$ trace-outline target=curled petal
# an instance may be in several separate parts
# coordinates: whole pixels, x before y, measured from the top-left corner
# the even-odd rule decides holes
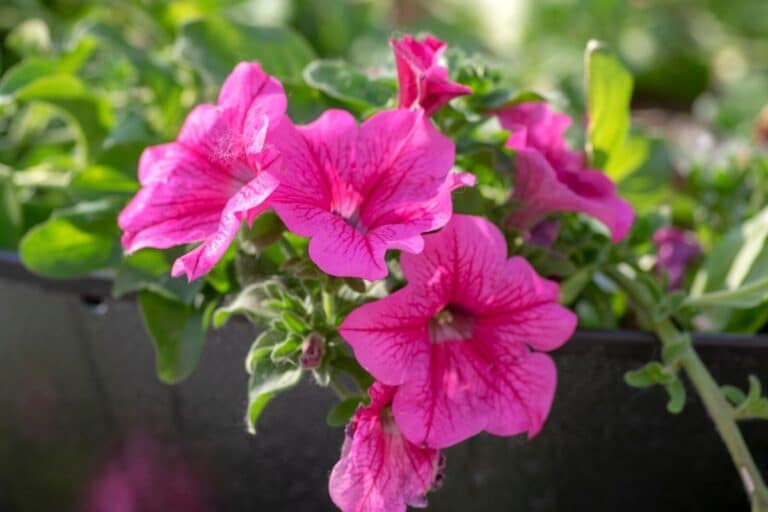
[[[521,230],[527,230],[547,215],[557,212],[570,211],[582,212],[598,219],[609,229],[613,241],[618,242],[625,238],[634,220],[634,211],[630,204],[619,196],[609,178],[599,171],[585,170],[558,174],[540,153],[529,150],[517,151],[517,169],[513,199],[519,201],[520,207],[512,212],[508,219],[509,224]]]
[[[458,83],[450,81],[447,69],[439,63],[446,48],[445,43],[430,35],[419,41],[408,34],[399,40],[391,38],[390,43],[394,52],[397,69],[399,88],[398,106],[405,109],[420,108],[424,110],[426,115],[430,115],[454,98],[459,96],[471,94],[471,88]]]
[[[348,434],[343,444],[341,458],[334,467],[329,480],[329,492],[334,503],[344,512],[405,512],[408,505],[420,508],[426,506],[426,494],[433,488],[437,476],[441,469],[442,456],[437,450],[420,447],[408,442],[400,433],[392,420],[389,410],[393,389],[375,382],[371,388],[372,402],[370,406],[359,409],[347,429]]]

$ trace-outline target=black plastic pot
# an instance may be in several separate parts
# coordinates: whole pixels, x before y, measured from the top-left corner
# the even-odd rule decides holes
[[[186,504],[182,510],[259,511],[334,511],[326,492],[327,475],[337,458],[344,432],[324,426],[324,419],[335,398],[309,381],[275,400],[265,411],[258,436],[247,435],[242,420],[246,399],[246,377],[242,361],[256,330],[242,321],[210,334],[200,366],[185,383],[169,388],[155,378],[152,349],[133,301],[110,301],[108,279],[95,277],[77,281],[49,281],[28,274],[11,255],[0,255],[0,511],[97,510],[86,506],[108,485],[142,486],[131,478],[131,466],[157,467],[161,484],[153,488],[155,506],[132,510],[173,510],[173,505],[157,505],[172,490],[193,495],[199,508]],[[448,467],[444,488],[430,496],[431,509],[438,511],[720,511],[748,510],[741,483],[699,400],[691,392],[683,413],[675,416],[665,412],[666,395],[662,389],[636,390],[623,384],[622,373],[658,356],[658,345],[652,336],[637,332],[583,332],[554,354],[559,372],[559,385],[552,413],[542,433],[532,440],[481,435],[447,451]],[[748,373],[768,378],[768,337],[700,336],[696,341],[702,356],[719,382],[745,386]],[[764,423],[744,424],[744,432],[762,469],[768,470],[768,429]],[[135,461],[137,452],[147,460]]]

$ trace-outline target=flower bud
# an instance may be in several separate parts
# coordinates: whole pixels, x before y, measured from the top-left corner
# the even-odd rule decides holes
[[[302,344],[302,352],[299,361],[302,368],[309,370],[319,367],[322,361],[324,353],[324,345],[325,341],[319,334],[312,332],[304,340]]]

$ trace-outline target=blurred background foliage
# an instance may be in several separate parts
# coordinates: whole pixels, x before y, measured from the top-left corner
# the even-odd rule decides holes
[[[394,34],[430,32],[450,43],[447,58],[454,76],[475,88],[476,96],[458,101],[435,119],[459,144],[458,164],[478,175],[480,195],[502,201],[510,182],[497,176],[501,156],[478,144],[477,132],[464,141],[460,127],[475,113],[489,110],[496,91],[537,91],[577,119],[585,119],[584,46],[595,37],[614,49],[634,76],[632,132],[648,140],[645,164],[611,174],[642,216],[633,236],[635,253],[651,253],[650,229],[666,223],[694,229],[706,249],[764,208],[768,191],[768,164],[761,149],[768,136],[768,82],[768,3],[763,0],[471,0],[190,0],[160,1],[4,0],[0,12],[0,248],[18,250],[27,267],[54,277],[71,277],[102,268],[117,269],[116,294],[148,288],[188,305],[204,285],[189,287],[167,277],[171,256],[143,251],[134,257],[122,258],[115,218],[127,199],[137,190],[136,167],[142,148],[174,138],[187,112],[198,102],[212,101],[223,78],[239,60],[257,60],[287,86],[290,116],[297,122],[307,122],[327,107],[346,107],[361,116],[394,103],[395,75],[387,39]],[[590,308],[602,300],[609,314],[596,316],[581,310],[582,325],[611,327],[624,305],[615,305],[597,278],[583,291],[596,290]],[[204,290],[227,293],[226,271],[209,275]],[[457,202],[460,211],[488,210],[489,201],[472,204],[474,190]],[[578,128],[571,133],[575,142],[585,140]],[[486,146],[499,142],[490,135]]]

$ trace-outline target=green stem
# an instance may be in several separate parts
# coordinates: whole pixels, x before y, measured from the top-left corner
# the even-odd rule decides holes
[[[732,408],[720,391],[719,387],[693,348],[690,347],[679,356],[679,363],[699,395],[720,436],[727,448],[743,482],[751,503],[753,512],[768,512],[768,490],[734,418]],[[652,322],[654,302],[650,292],[637,281],[627,276],[617,269],[609,269],[605,272],[625,291],[639,314],[649,321],[664,347],[676,343],[684,334],[679,331],[669,319]]]
[[[335,295],[324,289],[322,291],[322,303],[323,311],[325,315],[327,323],[331,327],[335,327],[336,314],[335,309]]]

